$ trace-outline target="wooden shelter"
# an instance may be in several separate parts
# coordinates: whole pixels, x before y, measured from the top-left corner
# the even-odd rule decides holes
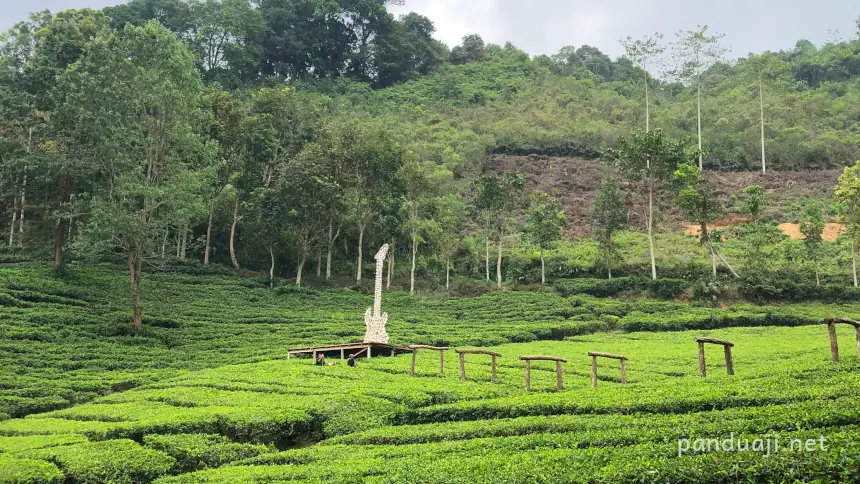
[[[489,355],[492,357],[491,364],[491,381],[495,383],[496,375],[496,358],[503,356],[499,353],[486,350],[465,350],[455,349],[454,351],[458,353],[459,360],[460,380],[462,381],[466,381],[465,370],[465,354],[476,354]]]
[[[723,340],[712,338],[703,337],[694,339],[698,344],[699,373],[701,377],[706,377],[706,370],[704,344],[706,343],[720,345],[724,347],[725,360],[727,369],[727,373],[729,376],[734,375],[733,368],[732,351],[733,343]]]
[[[833,362],[839,362],[839,354],[837,337],[835,325],[838,324],[847,324],[855,327],[856,335],[856,339],[858,355],[860,357],[860,322],[846,318],[828,318],[823,321],[823,323],[828,325],[828,329],[830,341],[831,354]]]
[[[557,391],[563,390],[563,380],[562,363],[566,363],[568,361],[563,358],[550,356],[532,355],[525,355],[518,358],[525,361],[525,384],[526,392],[530,392],[531,374],[531,361],[555,361],[556,365],[556,384]]]
[[[375,356],[393,356],[398,353],[404,353],[413,351],[407,348],[378,343],[349,343],[345,344],[313,347],[297,348],[291,349],[287,351],[287,360],[293,356],[306,355],[311,355],[314,360],[319,353],[327,355],[333,354],[340,354],[340,359],[344,359],[348,356],[347,352],[368,358]]]
[[[625,356],[599,352],[588,352],[588,355],[592,357],[592,363],[591,367],[592,373],[592,387],[596,388],[598,379],[597,368],[597,358],[600,357],[619,360],[620,362],[620,381],[623,385],[627,383],[626,372],[626,361],[629,359]]]
[[[438,351],[440,358],[440,374],[444,374],[444,352],[450,348],[448,347],[437,347],[425,345],[411,345],[407,347],[412,350],[412,354],[410,376],[415,376],[415,369],[416,359],[418,351],[422,349]]]

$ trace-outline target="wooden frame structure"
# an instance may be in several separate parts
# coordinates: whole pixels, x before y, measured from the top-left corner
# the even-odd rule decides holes
[[[411,345],[407,347],[411,349],[412,353],[410,376],[415,376],[415,367],[417,354],[419,350],[424,349],[430,350],[439,351],[440,361],[440,374],[444,374],[444,352],[450,348],[448,347],[437,347],[425,345]]]
[[[830,341],[831,356],[833,362],[838,363],[839,361],[839,354],[837,337],[835,324],[847,324],[855,327],[858,356],[860,356],[860,322],[846,318],[828,318],[823,321],[823,323],[828,325],[828,329]]]
[[[387,344],[373,343],[348,343],[346,344],[314,347],[298,348],[291,349],[287,351],[287,358],[288,360],[293,356],[308,354],[315,360],[319,353],[328,354],[339,351],[341,360],[346,358],[346,350],[355,350],[356,357],[363,353],[370,359],[374,353],[378,356],[389,354],[393,356],[398,353],[412,352],[409,348],[399,347]]]
[[[518,358],[525,361],[525,384],[526,392],[530,392],[530,383],[531,361],[539,360],[546,361],[555,361],[556,365],[556,387],[557,391],[563,391],[563,376],[562,363],[566,363],[568,361],[563,358],[550,356],[532,355],[525,355]]]
[[[698,344],[699,373],[701,377],[706,377],[706,369],[704,344],[706,343],[720,345],[724,347],[725,360],[727,369],[727,374],[730,376],[734,375],[733,366],[732,351],[733,343],[723,340],[712,338],[702,337],[704,338],[693,338]]]
[[[492,357],[491,364],[491,382],[496,382],[496,358],[503,356],[499,353],[486,350],[468,350],[455,349],[454,351],[458,353],[459,361],[460,381],[466,381],[465,370],[465,354],[478,354],[489,355]]]
[[[625,356],[599,352],[588,352],[588,355],[592,357],[592,363],[591,367],[592,373],[592,388],[596,388],[598,379],[597,368],[597,358],[600,357],[619,360],[620,362],[620,384],[627,384],[626,367],[626,361],[629,359]]]

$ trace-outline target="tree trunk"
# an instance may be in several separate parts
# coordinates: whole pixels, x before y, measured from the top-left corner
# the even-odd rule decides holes
[[[541,270],[541,285],[545,285],[546,281],[545,274],[545,264],[544,251],[543,247],[540,248]]]
[[[761,73],[759,73],[760,100],[761,127],[761,140],[762,162],[762,174],[766,174],[765,144],[765,125],[763,103],[763,87],[762,82]]]
[[[648,77],[648,73],[645,69],[645,92],[646,114],[646,133],[650,133],[650,111],[649,94]]]
[[[239,265],[236,256],[234,245],[235,236],[236,228],[238,221],[238,214],[239,202],[238,196],[234,202],[234,210],[233,217],[230,234],[229,243],[229,248],[231,260],[232,264],[235,269],[239,269]]]
[[[166,247],[167,239],[169,235],[169,229],[166,229],[164,235],[162,243],[161,254],[161,259],[165,259],[166,257]]]
[[[142,316],[141,293],[140,283],[141,277],[141,261],[139,257],[135,252],[129,255],[130,285],[133,302],[133,321],[135,331],[142,331]]]
[[[699,160],[699,167],[701,171],[703,168],[702,141],[701,109],[701,91],[700,74],[697,73],[697,109],[698,131],[698,138]]]
[[[740,277],[737,273],[733,268],[714,246],[708,242],[709,248],[728,269],[735,278],[739,278]]]
[[[651,265],[652,279],[657,280],[656,264],[654,248],[653,229],[653,181],[649,179],[649,193],[648,208],[647,227],[649,247],[649,252]]]
[[[715,250],[713,245],[710,240],[706,222],[700,222],[700,234],[702,243],[705,244],[709,251],[711,256],[712,266],[712,273],[715,278],[717,275],[717,266]]]
[[[356,280],[357,284],[360,284],[362,276],[363,250],[363,236],[365,229],[364,225],[360,225],[359,228],[358,253],[357,263]]]
[[[213,206],[210,206],[207,227],[205,247],[204,254],[204,265],[208,265],[210,259],[211,233],[213,224],[214,210],[214,203]]]
[[[188,236],[189,228],[187,221],[183,226],[182,236],[181,253],[180,259],[184,261],[186,258],[186,253]]]
[[[485,261],[486,277],[486,281],[489,282],[490,281],[489,258],[489,237],[486,237],[485,242]]]
[[[296,285],[301,286],[302,279],[303,269],[305,265],[307,257],[307,251],[304,251],[301,257],[297,268]]]
[[[178,259],[180,258],[181,250],[181,235],[179,231],[177,229],[176,236],[176,258]]]
[[[330,217],[328,240],[328,246],[326,264],[326,280],[328,281],[331,276],[332,254],[333,250],[333,246],[340,233],[340,227],[338,227],[337,231],[334,231],[333,222]]]
[[[55,263],[55,267],[60,267],[63,263],[63,248],[65,236],[65,228],[62,217],[57,222],[55,228],[54,239],[55,245],[54,249]]]
[[[852,271],[854,287],[858,287],[857,266],[856,261],[855,238],[854,234],[852,232],[851,239],[851,245],[852,267]]]
[[[608,279],[612,279],[611,265],[609,265],[607,266],[608,274]]]
[[[270,256],[270,269],[269,273],[270,277],[270,289],[274,289],[274,274],[275,260],[273,248],[270,244],[269,248]]]
[[[14,237],[18,211],[17,208],[17,193],[13,197],[13,211],[8,245],[11,247],[14,243]]]
[[[19,236],[18,245],[22,247],[24,238],[23,236],[24,232],[25,216],[25,198],[27,183],[27,175],[26,170],[23,176],[23,181],[20,202],[19,230]],[[30,150],[28,141],[28,154]],[[25,165],[25,171],[27,168]]]
[[[321,248],[318,248],[317,254],[316,275],[317,279],[321,278],[322,270],[322,252]]]
[[[450,259],[446,259],[446,291],[450,289]]]
[[[820,287],[820,276],[819,271],[817,265],[815,269],[816,283],[817,287]]]
[[[389,289],[390,287],[394,269],[394,259],[395,253],[394,246],[393,242],[390,246],[388,261],[388,275],[386,285],[386,289]]]
[[[499,238],[498,243],[498,252],[496,272],[497,272],[497,288],[502,289],[502,271],[501,267],[502,263],[502,240],[503,239]]]
[[[416,263],[417,247],[417,235],[413,234],[412,241],[412,258],[411,262],[410,285],[410,295],[414,294],[415,274]]]

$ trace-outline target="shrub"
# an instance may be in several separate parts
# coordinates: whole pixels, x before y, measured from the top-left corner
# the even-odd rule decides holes
[[[62,483],[64,479],[64,475],[54,464],[41,460],[11,457],[13,456],[0,455],[0,484],[45,484]]]
[[[235,443],[220,435],[214,434],[177,434],[175,435],[145,435],[144,444],[148,447],[161,451],[176,459],[174,470],[178,472],[190,472],[207,468],[218,467],[227,463],[256,456],[274,450],[264,445],[240,443]]]
[[[585,294],[597,297],[612,297],[624,292],[639,292],[647,290],[652,297],[667,299],[674,299],[684,292],[688,286],[687,282],[681,279],[659,279],[655,280],[639,277],[620,277],[611,279],[592,279],[588,278],[562,279],[555,282],[554,287],[557,292],[563,296],[568,296],[576,294]]]
[[[65,472],[68,478],[77,484],[116,483],[148,482],[168,472],[175,465],[175,459],[161,452],[146,448],[131,440],[109,440],[100,442],[93,442],[52,448],[35,451],[34,455],[56,462]]]

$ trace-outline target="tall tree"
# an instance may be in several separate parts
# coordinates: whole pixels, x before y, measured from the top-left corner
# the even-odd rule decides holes
[[[627,57],[638,67],[644,72],[644,83],[646,114],[646,132],[650,132],[650,107],[649,84],[649,67],[653,67],[656,58],[663,53],[665,49],[661,44],[663,35],[659,33],[658,33],[635,40],[630,37],[620,41],[626,52]]]
[[[667,140],[661,130],[655,130],[643,135],[634,133],[627,137],[619,138],[616,148],[605,150],[604,157],[611,164],[619,169],[625,178],[634,183],[639,192],[647,198],[647,207],[645,211],[645,219],[648,236],[651,265],[652,279],[657,278],[653,231],[654,207],[655,195],[660,197],[660,191],[671,178],[679,165],[684,163],[697,153],[691,149],[687,139],[675,142]]]
[[[701,170],[692,163],[679,165],[675,173],[675,182],[679,189],[677,195],[677,205],[687,220],[700,226],[700,243],[707,248],[711,256],[713,277],[717,275],[717,258],[721,260],[735,277],[738,277],[737,273],[719,252],[710,232],[708,225],[724,213],[725,209],[712,183],[704,177]]]
[[[507,172],[503,176],[485,175],[479,179],[476,196],[473,202],[476,210],[484,215],[487,233],[487,277],[489,281],[489,240],[493,239],[497,244],[497,262],[496,267],[497,287],[502,288],[502,267],[503,238],[509,234],[516,223],[516,216],[523,203],[525,187],[522,175],[514,172]]]
[[[708,26],[706,25],[690,31],[680,31],[676,34],[678,39],[675,47],[682,63],[680,71],[681,77],[695,84],[697,96],[697,125],[699,157],[699,167],[703,169],[702,116],[701,102],[702,94],[702,74],[711,66],[718,62],[728,50],[719,44],[724,35],[719,33],[712,35],[708,35]]]
[[[356,273],[356,282],[361,283],[362,273],[364,240],[365,232],[372,222],[380,217],[385,207],[389,204],[396,189],[397,179],[396,174],[404,162],[406,152],[390,135],[377,126],[365,126],[353,122],[344,128],[348,133],[344,141],[345,146],[350,146],[350,155],[345,159],[346,201],[350,217],[355,226],[358,237],[358,251]]]
[[[523,231],[528,241],[539,247],[541,264],[541,284],[545,285],[546,281],[545,270],[545,251],[552,248],[562,237],[562,231],[566,226],[567,220],[561,203],[558,199],[558,191],[554,190],[551,195],[541,191],[530,196],[530,208],[526,214]]]
[[[435,238],[439,241],[437,244],[439,248],[446,267],[446,290],[450,289],[450,282],[451,260],[455,254],[461,240],[463,224],[466,210],[466,206],[462,198],[457,193],[448,193],[443,195],[436,200],[437,212],[436,218],[439,228]]]
[[[858,287],[857,265],[856,258],[856,240],[859,233],[860,235],[860,161],[857,161],[854,166],[845,167],[843,173],[840,177],[834,191],[834,199],[838,205],[840,222],[845,225],[846,229],[851,241],[851,250],[852,272],[854,287]]]
[[[761,147],[761,168],[763,175],[766,171],[765,119],[764,92],[764,84],[766,79],[774,74],[778,68],[778,62],[770,51],[756,55],[750,55],[744,62],[744,66],[747,67],[747,76],[755,80],[757,84],[759,103]]]
[[[410,283],[410,295],[415,293],[415,277],[418,248],[428,234],[433,233],[438,228],[438,224],[434,217],[434,196],[429,165],[413,159],[404,163],[398,173],[398,178],[404,190],[404,198],[401,208],[406,232],[410,238],[411,260]]]
[[[825,225],[823,213],[823,208],[819,202],[815,200],[807,200],[804,204],[802,212],[802,218],[799,229],[803,237],[803,242],[805,250],[805,257],[808,263],[812,265],[816,280],[816,285],[820,287],[820,263],[822,255],[823,243],[822,237]]]
[[[248,0],[189,0],[188,5],[188,14],[189,30],[180,34],[186,41],[198,60],[198,66],[205,81],[217,81],[227,88],[239,87],[256,80],[258,63],[262,54],[261,40],[265,29],[265,23],[261,12],[253,7]]]
[[[194,66],[194,59],[185,46],[160,24],[152,22],[140,27],[127,26],[122,33],[112,33],[97,37],[89,45],[83,57],[63,74],[59,82],[63,94],[57,115],[65,122],[76,126],[75,142],[90,147],[89,155],[103,166],[101,174],[105,186],[93,197],[90,218],[77,242],[89,249],[83,253],[94,254],[118,250],[125,255],[129,268],[134,328],[142,329],[141,275],[144,260],[153,260],[167,227],[183,223],[178,218],[203,207],[201,193],[205,182],[199,173],[189,169],[195,157],[207,156],[204,142],[196,133],[202,118],[202,86]]]
[[[598,245],[597,265],[604,265],[607,271],[608,278],[612,279],[612,270],[619,256],[613,240],[613,234],[627,225],[628,210],[624,194],[620,188],[617,180],[613,178],[607,178],[602,183],[592,209],[591,216],[592,225]]]
[[[214,164],[208,168],[207,176],[211,182],[205,196],[208,206],[208,214],[204,248],[204,264],[208,265],[210,261],[213,223],[218,206],[223,203],[228,196],[236,196],[235,190],[232,185],[240,176],[239,171],[243,165],[245,136],[243,130],[247,121],[247,113],[245,105],[239,100],[228,93],[219,89],[210,88],[206,92],[206,97],[212,112],[211,124],[209,130],[210,138],[217,141],[219,149],[217,156],[213,158]]]

